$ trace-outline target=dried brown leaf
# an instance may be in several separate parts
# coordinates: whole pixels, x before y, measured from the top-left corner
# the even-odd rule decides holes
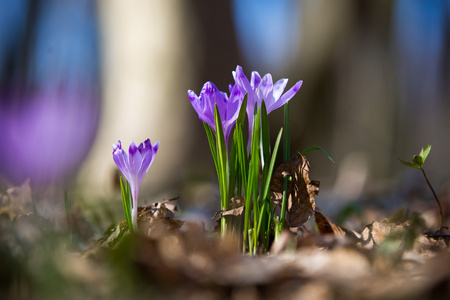
[[[175,218],[174,213],[166,207],[165,203],[155,203],[154,205],[145,207],[138,207],[138,225],[141,231],[154,238],[158,238],[165,234],[173,232],[179,229],[185,222]]]
[[[332,234],[336,236],[346,236],[348,230],[343,227],[340,226],[335,224],[319,211],[317,209],[315,212],[315,220],[318,227],[319,233],[323,235],[328,234]]]
[[[227,210],[222,211],[222,216],[242,216],[242,215],[244,211],[244,206],[240,206],[242,207],[234,208]]]
[[[215,213],[212,218],[214,220],[219,214],[220,216],[217,221],[226,216],[234,216],[238,217],[239,216],[243,216],[245,200],[243,196],[236,196],[238,197],[233,197],[231,200],[231,208],[229,209],[224,210],[220,210]]]
[[[372,247],[380,244],[386,237],[391,231],[394,225],[394,224],[386,222],[388,220],[383,220],[385,221],[379,222],[375,221],[368,225],[364,226],[364,227],[361,233],[363,245],[366,248],[372,248]]]
[[[281,205],[283,190],[284,176],[291,176],[292,180],[288,182],[288,193],[286,211],[286,222],[289,229],[299,227],[307,221],[315,211],[315,205],[314,196],[319,193],[319,181],[314,181],[309,179],[309,173],[310,167],[309,163],[305,157],[298,152],[297,155],[290,160],[285,162],[275,170],[270,186],[272,194],[272,198],[275,204]]]
[[[222,211],[222,216],[242,216],[242,215],[244,211],[244,207],[245,201],[244,197],[240,196],[236,196],[238,197],[233,197],[231,200],[231,204],[232,208],[227,210]]]

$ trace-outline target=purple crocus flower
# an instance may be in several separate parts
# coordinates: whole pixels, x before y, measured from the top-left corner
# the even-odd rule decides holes
[[[283,94],[287,84],[288,80],[285,78],[278,80],[274,85],[271,74],[266,74],[262,79],[258,72],[254,71],[252,72],[250,82],[244,73],[242,67],[238,65],[235,71],[232,73],[236,84],[242,87],[247,93],[247,112],[249,123],[250,137],[252,132],[254,109],[256,104],[261,105],[261,101],[264,100],[266,105],[267,113],[268,114],[274,110],[282,106],[290,100],[299,90],[303,81],[298,81],[293,87]]]
[[[201,121],[205,122],[215,130],[214,113],[214,104],[217,104],[218,109],[222,124],[226,145],[228,145],[229,136],[239,114],[239,112],[245,93],[245,92],[241,86],[236,85],[230,89],[230,97],[228,97],[226,93],[219,91],[217,87],[211,82],[206,82],[203,87],[198,97],[193,91],[188,90],[188,95],[192,105],[197,113]]]
[[[137,212],[139,191],[145,175],[152,163],[159,147],[159,141],[152,145],[149,138],[142,143],[137,146],[132,141],[130,144],[128,154],[122,149],[120,139],[117,144],[113,144],[113,158],[116,164],[127,180],[129,182],[133,200],[132,215],[132,221],[134,229],[137,229]]]

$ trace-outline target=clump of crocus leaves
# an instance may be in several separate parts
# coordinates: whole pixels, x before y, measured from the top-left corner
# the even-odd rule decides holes
[[[116,164],[126,179],[125,182],[120,177],[120,183],[124,210],[128,228],[131,230],[137,230],[137,219],[138,199],[141,186],[144,178],[154,159],[159,147],[159,141],[152,145],[149,138],[137,146],[132,141],[130,144],[128,154],[122,148],[120,139],[117,144],[113,144],[113,158]]]
[[[438,205],[440,216],[440,226],[438,230],[435,232],[439,232],[443,230],[443,229],[447,229],[447,226],[444,226],[443,222],[444,220],[443,214],[443,210],[439,199],[427,176],[425,171],[423,167],[425,161],[429,154],[431,150],[431,145],[429,145],[424,148],[422,148],[419,154],[420,155],[414,155],[411,162],[400,160],[403,163],[408,166],[419,169],[421,170],[424,177]]]
[[[274,215],[274,209],[269,191],[275,160],[283,132],[283,127],[279,131],[273,149],[270,144],[269,126],[267,115],[274,110],[285,106],[284,161],[289,160],[289,101],[300,89],[303,81],[298,81],[293,87],[283,94],[289,79],[282,79],[274,83],[271,74],[267,74],[261,77],[257,71],[252,72],[250,80],[245,76],[242,67],[238,66],[232,74],[236,83],[229,85],[229,95],[221,91],[211,82],[206,82],[198,96],[190,89],[188,93],[191,103],[204,125],[218,176],[221,200],[221,210],[225,211],[231,208],[232,199],[243,197],[244,201],[244,225],[237,223],[231,224],[228,218],[221,218],[221,235],[231,233],[242,235],[243,250],[253,254],[259,249],[267,251],[270,232],[275,228],[275,236],[282,230],[285,211],[285,205],[282,206],[281,218]],[[248,135],[246,140],[244,132],[244,123],[247,116],[248,123]],[[286,188],[288,178],[285,178]]]

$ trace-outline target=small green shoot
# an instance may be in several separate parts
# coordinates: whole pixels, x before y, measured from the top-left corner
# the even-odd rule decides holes
[[[429,180],[423,167],[425,161],[429,154],[431,149],[431,145],[429,145],[424,148],[422,148],[419,154],[420,155],[414,155],[411,162],[400,160],[402,163],[410,167],[416,168],[421,170],[424,177],[429,187],[432,192],[435,199],[437,203],[439,208],[440,218],[440,226],[438,230],[435,232],[439,232],[448,227],[443,225],[443,212],[441,204],[439,199],[436,193]]]
[[[419,154],[420,155],[414,155],[412,159],[412,162],[409,162],[401,160],[400,161],[404,164],[411,167],[421,169],[423,168],[423,165],[430,152],[431,148],[431,145],[429,145],[424,148],[422,148]]]

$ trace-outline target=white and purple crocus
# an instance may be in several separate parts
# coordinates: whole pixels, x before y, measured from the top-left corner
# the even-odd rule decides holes
[[[206,82],[201,91],[198,97],[192,90],[188,90],[188,95],[192,105],[197,113],[201,121],[205,122],[215,131],[214,110],[214,105],[216,104],[218,109],[222,125],[226,145],[228,145],[228,141],[232,128],[234,125],[239,114],[239,112],[245,93],[241,86],[236,85],[230,89],[230,97],[224,92],[219,91],[217,87],[211,82]]]
[[[293,87],[283,94],[289,79],[284,78],[279,80],[274,84],[270,72],[261,78],[260,74],[255,71],[252,72],[250,82],[244,73],[242,67],[238,65],[235,71],[232,72],[235,82],[235,86],[238,85],[247,93],[247,112],[249,127],[249,131],[250,137],[252,132],[254,110],[256,105],[261,106],[262,100],[264,100],[268,114],[271,112],[287,103],[299,90],[303,82],[304,81],[298,81]]]
[[[152,145],[149,138],[137,146],[132,141],[130,144],[128,154],[122,148],[120,139],[117,144],[113,144],[113,158],[116,164],[127,180],[130,186],[133,201],[132,208],[132,223],[135,230],[137,229],[137,213],[139,192],[144,178],[154,159],[159,147],[159,141]]]
[[[262,99],[266,105],[267,114],[269,114],[276,109],[281,107],[294,97],[302,85],[303,81],[301,80],[296,83],[290,90],[283,94],[284,90],[286,87],[288,80],[287,78],[283,78],[274,83],[273,84],[272,75],[267,73],[262,79],[258,72],[253,71],[250,80],[245,76],[244,71],[241,66],[237,66],[235,71],[233,71],[233,75],[235,83],[243,88],[247,95],[247,112],[250,135],[253,128],[253,116],[255,108],[255,105],[261,106]]]

